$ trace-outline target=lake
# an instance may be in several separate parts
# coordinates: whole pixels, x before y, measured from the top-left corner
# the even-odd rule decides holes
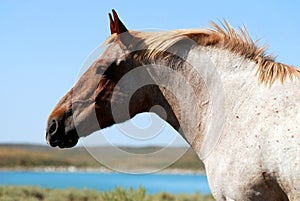
[[[40,186],[46,188],[54,188],[58,189],[69,188],[76,188],[81,189],[85,188],[94,189],[101,191],[108,191],[112,190],[116,187],[133,188],[137,188],[141,186],[145,187],[148,193],[167,192],[176,194],[181,193],[192,193],[199,192],[203,194],[209,194],[210,192],[206,176],[199,174],[187,174],[183,175],[179,174],[151,174],[137,175],[117,173],[70,172],[39,172],[17,171],[0,171],[0,185],[27,185]]]

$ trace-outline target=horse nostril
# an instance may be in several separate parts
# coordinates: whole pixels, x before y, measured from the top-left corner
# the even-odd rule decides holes
[[[53,135],[57,132],[58,128],[58,123],[56,119],[52,119],[52,120],[48,129],[48,131],[49,135]]]

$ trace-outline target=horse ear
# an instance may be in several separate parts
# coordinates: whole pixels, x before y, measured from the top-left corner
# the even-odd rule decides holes
[[[112,12],[113,16],[109,13],[110,27],[111,34],[117,33],[115,34],[119,35],[120,34],[128,31],[124,24],[122,22],[119,18],[115,10],[113,8]]]
[[[115,10],[113,8],[112,12],[112,16],[109,12],[110,28],[111,34],[115,34],[115,32],[118,36],[119,41],[121,41],[126,47],[130,47],[129,46],[134,39],[134,37],[130,34],[125,26],[119,18]]]
[[[108,14],[109,16],[110,24],[110,28],[111,34],[112,34],[116,33],[115,26],[115,24],[110,13]]]

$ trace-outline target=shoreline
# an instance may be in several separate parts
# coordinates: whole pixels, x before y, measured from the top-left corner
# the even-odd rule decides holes
[[[2,167],[0,168],[0,172],[50,172],[54,172],[81,173],[111,173],[132,174],[138,174],[136,175],[143,174],[166,174],[187,175],[206,175],[205,171],[188,169],[179,169],[167,168],[162,170],[156,171],[154,171],[150,169],[146,169],[142,170],[138,169],[135,171],[140,172],[145,172],[143,173],[130,173],[131,172],[135,172],[131,169],[129,173],[128,171],[127,173],[125,169],[124,172],[121,172],[115,171],[111,169],[105,167],[93,168],[88,167],[84,168],[79,168],[74,166],[58,167],[51,166],[47,166],[43,167],[13,167],[15,168],[9,167]]]

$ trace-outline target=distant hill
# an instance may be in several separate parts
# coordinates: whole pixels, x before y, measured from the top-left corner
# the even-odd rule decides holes
[[[0,144],[0,169],[11,168],[16,168],[27,169],[39,167],[41,168],[46,167],[68,167],[72,166],[78,168],[91,168],[95,169],[99,168],[103,168],[105,167],[93,158],[84,147],[78,147],[70,149],[61,149],[38,145],[17,144]],[[162,155],[160,155],[154,159],[149,160],[146,153],[152,153],[163,148],[161,147],[145,147],[141,148],[133,147],[119,147],[123,151],[135,154],[144,154],[141,160],[137,161],[133,164],[128,163],[128,158],[113,151],[113,147],[98,147],[96,148],[97,153],[104,154],[112,158],[114,163],[119,167],[141,169],[154,167],[156,165],[161,163],[173,154],[184,151],[185,148],[176,147],[172,148],[167,148]],[[188,151],[178,160],[173,164],[168,167],[168,169],[174,169],[191,170],[204,171],[204,166],[192,149],[188,149]]]

